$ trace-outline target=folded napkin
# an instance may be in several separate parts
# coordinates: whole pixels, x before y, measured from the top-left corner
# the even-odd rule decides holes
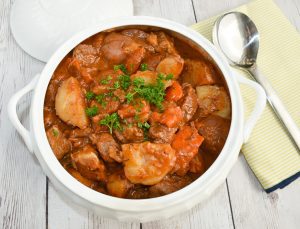
[[[257,0],[230,11],[239,11],[248,15],[254,22],[258,28],[260,35],[260,47],[258,57],[258,65],[261,71],[268,79],[276,90],[299,127],[300,125],[300,35],[285,17],[277,6],[270,0]],[[299,152],[288,135],[286,131],[268,104],[262,116],[254,129],[249,141],[243,146],[242,151],[249,165],[257,177],[263,187],[268,193],[280,188],[284,187],[300,176],[300,156]],[[191,26],[192,28],[199,32],[211,41],[212,39],[212,29],[217,16]],[[242,92],[245,104],[246,115],[253,106],[256,98],[252,91],[242,86]],[[247,73],[241,72],[248,78]]]

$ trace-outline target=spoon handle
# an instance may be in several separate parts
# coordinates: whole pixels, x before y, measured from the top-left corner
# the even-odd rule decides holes
[[[257,82],[263,87],[265,91],[269,102],[276,114],[279,119],[285,126],[294,142],[298,148],[299,151],[300,149],[300,130],[295,122],[289,113],[275,90],[271,85],[267,78],[262,75],[256,66],[252,66],[254,67],[247,69],[252,75]]]

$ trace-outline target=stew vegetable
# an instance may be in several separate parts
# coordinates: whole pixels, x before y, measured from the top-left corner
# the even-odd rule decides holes
[[[112,32],[101,32],[84,41],[73,49],[61,62],[53,74],[48,87],[44,104],[44,125],[49,143],[55,155],[62,165],[72,176],[85,185],[102,193],[123,198],[148,198],[160,196],[176,191],[191,183],[205,172],[216,158],[222,149],[229,131],[231,115],[231,103],[224,81],[218,69],[206,54],[163,31],[131,29]]]

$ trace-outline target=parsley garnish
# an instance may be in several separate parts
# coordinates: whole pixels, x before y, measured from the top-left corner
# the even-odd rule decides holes
[[[131,84],[130,77],[131,76],[125,75],[120,75],[118,78],[120,85],[123,90],[127,90]]]
[[[147,140],[148,140],[148,132],[150,128],[150,124],[147,122],[141,123],[143,122],[138,122],[138,127],[142,129],[144,133],[144,139]]]
[[[92,117],[98,114],[98,107],[96,106],[92,106],[94,107],[90,107],[85,110],[86,114],[90,117]]]
[[[58,130],[54,129],[53,128],[52,132],[55,137],[57,137],[59,134]]]
[[[133,85],[138,88],[139,88],[145,85],[145,83],[144,79],[140,78],[135,78],[133,81]]]
[[[148,130],[150,128],[150,124],[147,122],[141,123],[143,122],[138,122],[138,127],[144,129]]]
[[[114,65],[114,71],[121,70],[123,73],[128,74],[128,70],[126,68],[124,64],[119,64],[121,65]]]
[[[105,85],[109,84],[112,78],[111,76],[107,76],[107,78],[100,81],[101,84]]]
[[[94,98],[95,94],[93,92],[89,91],[88,91],[85,96],[87,100],[90,100]]]
[[[99,122],[100,125],[104,125],[108,127],[110,131],[111,135],[112,134],[112,130],[115,129],[120,130],[121,128],[120,122],[119,121],[119,117],[117,113],[112,113],[112,114],[107,116]]]
[[[95,97],[96,101],[104,107],[108,104],[107,103],[104,99],[105,98],[105,94],[100,94],[96,96]]]
[[[120,87],[120,83],[117,81],[116,81],[113,86],[114,88],[115,89],[121,88]]]
[[[138,114],[135,114],[134,118],[135,120],[139,120],[139,118],[140,118]]]
[[[162,102],[164,101],[165,91],[164,84],[163,82],[164,78],[160,73],[157,78],[156,83],[155,85],[145,85],[143,80],[139,78],[136,78],[133,83],[135,86],[134,90],[137,94],[151,103],[155,105],[160,109],[162,109]]]
[[[135,93],[130,93],[129,91],[129,93],[125,95],[125,97],[127,101],[127,103],[129,103],[133,100],[134,96]]]
[[[172,75],[174,74],[169,73],[171,74],[168,74],[165,78],[165,80],[172,80],[174,76]]]
[[[148,65],[146,63],[142,63],[140,67],[141,72],[142,71],[144,71],[148,70]]]

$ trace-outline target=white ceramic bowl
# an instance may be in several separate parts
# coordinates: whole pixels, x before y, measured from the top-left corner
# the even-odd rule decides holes
[[[82,32],[71,38],[56,51],[44,68],[41,74],[37,76],[25,87],[14,95],[11,99],[8,106],[8,112],[11,122],[23,138],[29,150],[35,154],[39,161],[44,171],[56,188],[58,192],[70,198],[77,203],[96,212],[97,214],[121,220],[142,222],[166,218],[187,210],[191,208],[210,195],[225,179],[236,160],[242,145],[248,138],[251,131],[262,111],[266,102],[265,94],[261,87],[254,82],[237,75],[231,70],[227,62],[211,43],[198,33],[189,28],[177,23],[167,20],[149,17],[128,17],[107,21]],[[177,35],[188,38],[206,51],[216,63],[223,74],[229,90],[232,106],[232,121],[228,137],[223,149],[219,156],[209,169],[200,177],[192,183],[182,189],[171,194],[155,198],[135,200],[118,198],[99,193],[85,186],[72,177],[60,164],[51,149],[46,136],[43,120],[43,108],[45,95],[49,81],[54,71],[62,59],[78,44],[90,36],[102,31],[119,27],[128,26],[151,26],[158,27],[172,31],[173,35]],[[34,90],[30,115],[30,130],[26,130],[22,125],[17,117],[16,110],[17,103],[19,99],[31,90]],[[243,104],[238,83],[246,84],[255,89],[257,93],[257,98],[256,105],[249,118],[245,123],[244,119]]]

